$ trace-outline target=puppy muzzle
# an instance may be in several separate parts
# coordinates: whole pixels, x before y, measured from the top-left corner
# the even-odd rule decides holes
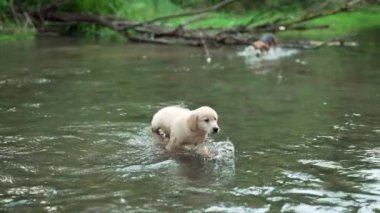
[[[219,128],[217,127],[213,127],[212,130],[213,135],[214,134],[219,132]]]

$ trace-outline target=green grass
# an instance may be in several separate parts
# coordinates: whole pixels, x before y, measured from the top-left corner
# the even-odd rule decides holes
[[[34,38],[34,34],[30,33],[24,33],[16,32],[18,33],[11,32],[13,33],[0,33],[0,42],[10,42],[24,40],[33,40]]]
[[[36,32],[35,28],[29,24],[28,23],[22,24],[16,24],[9,21],[10,22],[5,22],[4,24],[0,25],[0,42],[9,42],[23,40],[30,40],[34,39]]]
[[[169,0],[162,0],[158,1],[154,0],[98,0],[76,0],[63,8],[69,11],[78,12],[83,12],[83,11],[100,15],[108,15],[127,18],[133,20],[147,20],[153,18],[157,16],[168,14],[179,10],[180,9]]]
[[[369,8],[365,8],[359,11],[341,13],[329,16],[319,18],[306,23],[308,25],[329,25],[330,27],[326,29],[322,29],[305,31],[293,31],[279,33],[281,37],[288,38],[297,38],[297,37],[305,39],[329,39],[343,36],[352,35],[358,32],[366,29],[375,28],[380,28],[380,5],[376,5]]]
[[[360,31],[372,28],[380,28],[380,5],[371,6],[360,10],[351,12],[344,12],[337,14],[318,18],[308,22],[302,23],[308,26],[325,25],[329,25],[329,28],[304,31],[288,31],[280,32],[279,36],[285,39],[312,39],[321,40],[328,39],[350,35],[352,35]],[[258,17],[254,24],[257,25],[282,17],[287,17],[288,20],[300,16],[302,12],[301,10],[294,10],[292,13],[280,12],[273,14],[260,15],[260,11],[256,11],[243,15],[236,15],[225,13],[213,13],[209,14],[208,18],[191,24],[189,27],[194,28],[205,28],[212,27],[219,28],[236,26],[238,25],[247,23],[252,17]],[[174,26],[186,20],[186,18],[170,21],[170,24]]]
[[[188,25],[185,27],[194,28],[207,28],[212,27],[216,28],[227,27],[231,27],[243,22],[243,18],[241,17],[225,13],[209,13],[206,18],[199,20]],[[177,26],[179,24],[186,23],[188,19],[189,21],[192,17],[188,18],[179,18],[167,21],[167,25],[172,26]]]
[[[282,13],[271,14],[267,13],[262,16],[260,11],[256,11],[242,15],[238,15],[231,13],[223,13],[221,12],[217,13],[215,12],[208,14],[206,18],[199,20],[188,25],[187,27],[192,28],[211,28],[209,27],[218,28],[226,28],[245,24],[249,22],[253,18],[258,17],[254,20],[256,25],[287,15]],[[182,18],[171,20],[167,23],[172,26],[175,26],[193,17],[189,17],[187,18]]]
[[[279,36],[285,39],[313,39],[322,40],[351,35],[363,30],[373,28],[380,28],[380,5],[376,5],[370,7],[364,8],[360,10],[351,12],[345,12],[329,16],[318,18],[308,22],[302,23],[308,26],[323,25],[329,25],[329,28],[304,31],[288,31],[280,32]],[[258,17],[254,24],[257,25],[282,17],[286,17],[290,20],[300,15],[302,11],[296,10],[291,13],[279,12],[272,14],[268,14],[261,16],[256,11],[245,15],[236,15],[225,13],[211,13],[207,19],[198,21],[188,26],[192,28],[203,28],[212,27],[219,28],[236,26],[238,25],[247,23],[252,17]],[[169,22],[173,25],[179,24],[186,19],[181,19]]]

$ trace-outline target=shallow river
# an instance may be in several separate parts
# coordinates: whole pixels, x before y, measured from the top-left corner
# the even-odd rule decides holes
[[[130,44],[106,44],[58,38],[54,39],[41,38],[36,43],[0,44],[0,211],[17,212],[272,212],[375,212],[380,209],[380,33],[369,32],[359,35],[360,46],[344,48],[330,47],[301,51],[296,54],[274,60],[252,61],[237,54],[243,48],[211,49],[212,63],[206,64],[202,49],[197,48]],[[160,107],[176,103],[191,108],[210,105],[219,113],[222,132],[209,139],[215,142],[230,140],[235,146],[235,160],[227,163],[207,161],[194,157],[172,158],[152,143],[149,127],[151,117]]]

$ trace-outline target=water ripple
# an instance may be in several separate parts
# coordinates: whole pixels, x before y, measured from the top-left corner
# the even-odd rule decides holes
[[[312,175],[306,173],[300,172],[286,171],[281,172],[287,177],[291,179],[300,181],[301,183],[310,182],[315,182],[320,183],[323,181],[318,178],[317,178]]]
[[[145,175],[148,171],[150,173],[155,171],[168,168],[172,168],[178,166],[178,164],[173,160],[168,160],[160,162],[146,165],[133,165],[122,168],[115,169],[117,170],[115,171],[122,173],[122,177],[129,177],[133,176],[137,173],[145,173]]]
[[[243,188],[244,189],[234,188],[233,191],[230,193],[236,196],[240,196],[253,195],[257,196],[262,195],[268,195],[276,189],[273,187],[267,186],[259,187],[251,186],[253,187]]]
[[[286,204],[282,207],[281,212],[286,212],[305,213],[305,212],[312,213],[317,213],[321,212],[330,213],[335,213],[347,212],[348,209],[341,207],[327,206],[319,205],[299,204]]]
[[[209,208],[204,209],[204,212],[220,212],[233,213],[238,212],[257,213],[264,213],[269,211],[270,209],[270,205],[266,205],[263,207],[259,208],[255,208],[243,206],[227,206],[223,204],[219,204],[221,205],[216,205],[208,207]]]
[[[23,186],[21,187],[11,188],[6,191],[7,194],[10,195],[41,195],[46,197],[50,197],[56,195],[57,193],[57,192],[54,188],[43,186],[35,186],[29,187]]]
[[[16,78],[14,79],[8,79],[0,81],[0,85],[7,85],[19,87],[30,84],[47,84],[52,82],[52,80],[47,78]]]
[[[331,169],[342,169],[343,167],[338,163],[333,161],[319,160],[309,160],[303,159],[305,160],[299,160],[297,161],[303,164],[307,164],[317,166],[322,168]]]

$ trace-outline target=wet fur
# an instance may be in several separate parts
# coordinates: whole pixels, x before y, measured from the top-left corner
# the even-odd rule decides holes
[[[273,34],[268,34],[259,39],[260,40],[255,41],[251,44],[255,49],[260,51],[262,53],[266,53],[272,48],[277,45],[277,40],[274,36]]]
[[[166,150],[172,152],[176,150],[188,150],[189,146],[187,145],[197,146],[196,152],[200,153],[203,155],[208,155],[209,153],[208,149],[205,145],[205,139],[209,133],[216,133],[219,131],[219,127],[217,123],[218,115],[212,108],[205,106],[192,110],[187,109],[177,106],[169,106],[158,111],[153,117],[151,123],[152,134],[155,141],[164,145]]]

